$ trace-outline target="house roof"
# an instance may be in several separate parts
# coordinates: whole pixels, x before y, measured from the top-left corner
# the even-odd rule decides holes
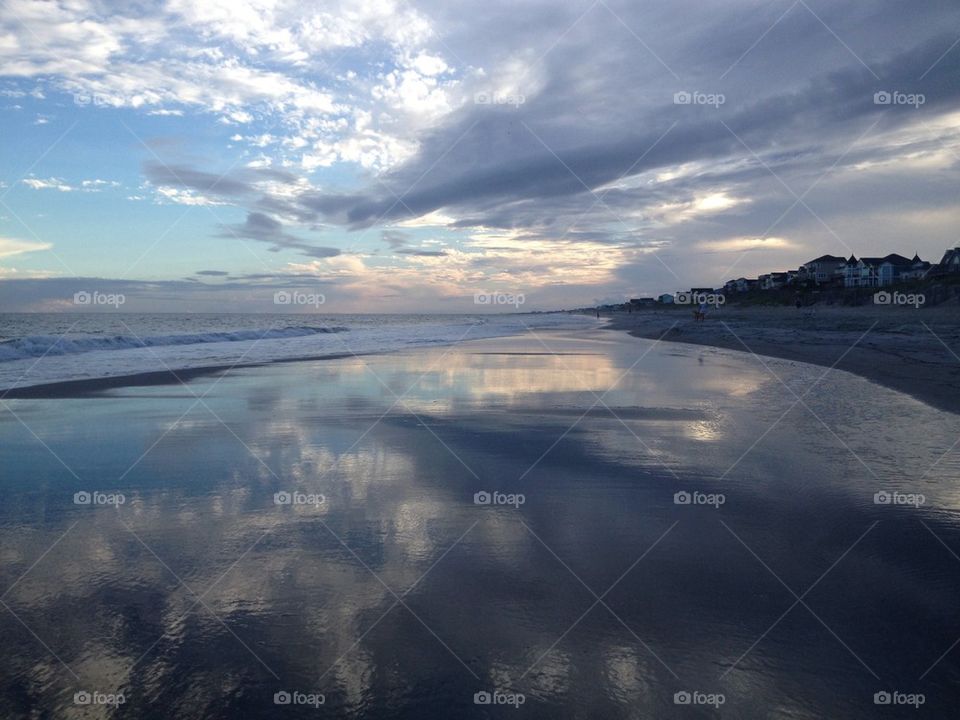
[[[805,263],[805,265],[810,265],[815,263],[830,262],[842,262],[846,259],[842,257],[826,254]]]
[[[901,255],[893,253],[881,259],[881,262],[888,262],[895,265],[910,265],[915,262]]]
[[[940,262],[940,265],[943,266],[955,261],[954,259],[960,256],[960,246],[947,251],[944,255]]]

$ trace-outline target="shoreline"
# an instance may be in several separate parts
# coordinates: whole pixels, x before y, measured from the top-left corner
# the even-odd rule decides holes
[[[642,338],[708,346],[807,363],[852,373],[877,384],[906,394],[938,409],[960,414],[960,357],[960,314],[954,307],[919,311],[905,308],[840,308],[815,306],[803,308],[747,308],[725,307],[709,312],[704,322],[694,323],[689,307],[645,310],[601,316],[609,320],[604,329],[620,331]]]
[[[359,357],[377,353],[342,353],[310,357],[283,358],[266,362],[255,362],[231,365],[227,364],[179,369],[165,369],[92,378],[48,382],[0,390],[0,400],[31,399],[75,399],[95,396],[101,392],[112,389],[128,387],[146,387],[184,384],[196,378],[208,376],[212,377],[238,369],[250,369],[285,363],[308,362]]]
[[[706,322],[694,323],[687,307],[676,307],[600,315],[607,322],[598,329],[622,332],[640,338],[713,347],[846,371],[940,409],[960,415],[960,359],[952,354],[954,346],[960,349],[960,319],[954,309],[926,310],[918,317],[916,310],[880,308],[746,308],[724,307],[709,313]],[[0,400],[92,398],[112,389],[183,384],[202,377],[212,377],[237,369],[247,369],[279,364],[332,360],[379,353],[362,352],[288,358],[237,365],[222,364],[173,370],[168,368],[128,374],[41,383],[0,390]]]

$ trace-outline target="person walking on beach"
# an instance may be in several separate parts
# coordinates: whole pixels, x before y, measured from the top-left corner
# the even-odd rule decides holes
[[[699,309],[694,312],[695,317],[695,321],[704,321],[706,316],[707,309],[707,305],[706,301],[702,301],[699,305]]]

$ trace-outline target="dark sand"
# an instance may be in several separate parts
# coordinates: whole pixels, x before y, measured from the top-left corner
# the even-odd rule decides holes
[[[709,312],[705,322],[694,323],[690,307],[681,307],[612,314],[610,328],[628,331],[633,336],[713,346],[808,363],[848,371],[884,386],[910,395],[939,409],[960,413],[960,307],[947,307],[927,309],[872,307],[743,308],[726,306]]]

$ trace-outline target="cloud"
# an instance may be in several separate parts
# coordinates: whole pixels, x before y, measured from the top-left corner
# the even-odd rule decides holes
[[[7,96],[24,100],[33,86],[92,100],[77,113],[109,113],[121,108],[159,116],[149,126],[168,122],[200,148],[188,155],[183,144],[150,147],[168,162],[151,158],[141,169],[155,200],[166,203],[239,207],[247,220],[217,228],[221,236],[255,240],[326,262],[323,271],[397,289],[399,280],[448,298],[458,284],[508,279],[508,270],[533,287],[569,287],[590,297],[721,282],[719,274],[736,261],[738,274],[793,266],[818,254],[898,250],[924,217],[917,249],[929,255],[956,235],[955,189],[960,173],[960,49],[947,29],[960,25],[960,5],[920,0],[907,9],[894,0],[867,0],[850,9],[820,1],[786,8],[747,0],[705,4],[696,0],[649,4],[615,0],[593,5],[499,0],[461,3],[341,0],[337,8],[282,0],[186,2],[119,10],[85,0],[56,4],[11,0],[0,15],[0,67],[18,83]],[[315,246],[302,237],[318,228],[359,239],[368,228],[391,250],[374,261]],[[920,94],[923,104],[876,104],[876,93]],[[419,247],[414,228],[431,228],[445,248]],[[55,178],[31,180],[68,193],[78,182]],[[425,266],[443,275],[434,285],[422,278]],[[207,135],[229,139],[230,157]],[[700,96],[719,98],[712,105],[692,101]],[[207,120],[195,133],[193,117]]]
[[[35,178],[24,178],[21,182],[31,188],[36,190],[47,189],[51,189],[63,192],[70,192],[76,189],[61,179],[52,177],[47,179]]]
[[[441,250],[429,250],[413,248],[403,248],[396,250],[396,254],[423,257],[443,257],[447,255],[447,251]]]
[[[285,231],[282,223],[262,213],[256,212],[249,212],[244,223],[234,224],[225,224],[221,226],[223,230],[219,237],[245,238],[271,244],[270,252],[278,252],[282,249],[294,249],[304,255],[320,258],[330,257],[338,255],[342,252],[338,248],[316,246]]]
[[[0,258],[4,257],[8,257],[25,253],[42,251],[50,249],[53,247],[52,243],[46,242],[38,242],[21,240],[13,238],[9,238],[0,236]]]
[[[115,181],[109,181],[101,179],[89,179],[81,180],[78,184],[72,185],[65,180],[57,177],[43,178],[38,178],[30,176],[21,180],[22,184],[36,190],[45,190],[49,189],[56,190],[60,192],[72,192],[76,191],[89,192],[99,192],[105,188],[112,187],[110,188],[120,187],[120,183]]]

